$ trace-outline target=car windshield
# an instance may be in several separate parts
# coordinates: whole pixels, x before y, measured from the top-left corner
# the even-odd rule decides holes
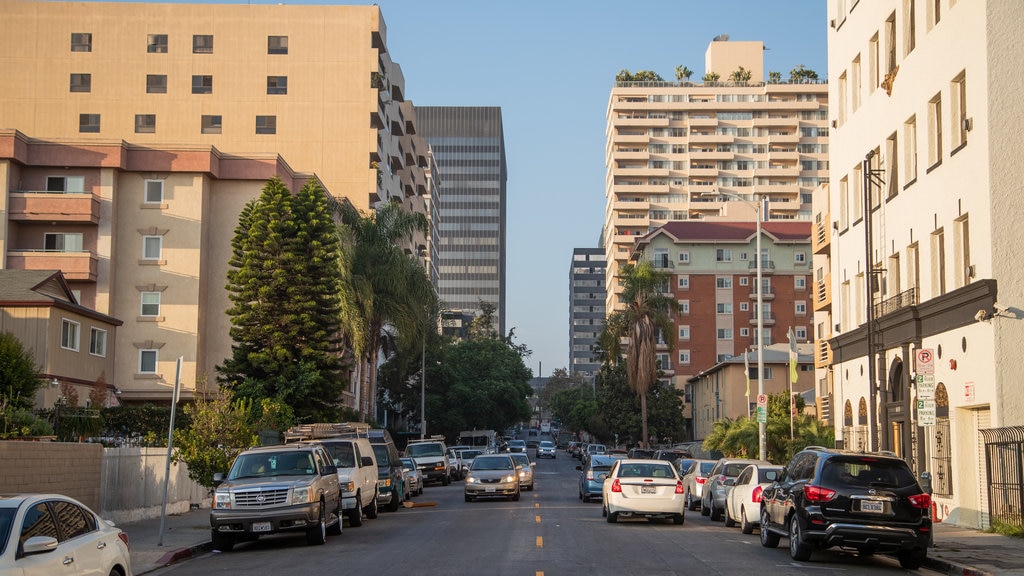
[[[413,460],[409,458],[402,458],[402,462],[405,469],[412,471],[416,470],[416,466]]]
[[[464,460],[470,460],[475,458],[483,452],[479,450],[464,450],[460,452],[460,457]]]
[[[407,451],[408,455],[414,458],[419,457],[438,456],[437,457],[443,456],[444,452],[441,444],[435,443],[418,443],[414,444],[409,444]]]
[[[482,470],[513,470],[514,468],[511,458],[507,457],[477,457],[474,461],[471,469],[475,471]]]
[[[552,442],[548,441],[541,441],[539,445],[540,448],[553,448],[554,444]]]
[[[229,480],[244,478],[291,475],[313,475],[316,471],[311,452],[306,451],[291,451],[287,452],[262,452],[240,455],[236,460],[228,476]]]
[[[8,542],[13,519],[16,509],[12,508],[0,508],[0,555],[4,554],[6,543]]]
[[[881,461],[868,458],[851,460],[829,459],[822,472],[823,482],[829,484],[840,484],[859,487],[876,487],[905,488],[915,484],[916,480],[907,466],[898,461]]]
[[[525,467],[529,467],[530,463],[529,459],[526,455],[521,453],[513,454],[510,455],[517,464],[517,465],[521,465]]]
[[[671,465],[665,464],[629,463],[621,464],[617,475],[622,478],[627,477],[659,477],[670,478],[674,476]]]
[[[380,467],[381,472],[390,465],[389,453],[385,444],[373,444],[372,446],[375,456],[376,461]]]
[[[336,467],[343,468],[351,468],[355,467],[355,457],[353,447],[351,443],[344,442],[342,443],[335,442],[333,443],[326,443],[325,447],[333,460]]]
[[[509,442],[510,447],[511,446],[517,446],[521,447],[526,445],[526,442],[523,440],[513,440]]]

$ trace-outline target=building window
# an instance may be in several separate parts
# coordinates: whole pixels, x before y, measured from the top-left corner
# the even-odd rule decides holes
[[[213,53],[213,35],[193,35],[193,53],[209,54]]]
[[[678,354],[678,363],[681,365],[690,365],[690,350],[681,350]]]
[[[44,233],[44,251],[53,252],[83,252],[83,233]]]
[[[147,75],[146,90],[147,93],[167,93],[167,75]]]
[[[739,285],[742,286],[748,286],[749,284],[749,277],[743,276],[742,275],[739,279]]]
[[[92,33],[71,33],[71,52],[91,52],[92,46]]]
[[[798,251],[794,253],[794,263],[799,265],[800,264],[807,264],[806,253]]]
[[[680,275],[677,279],[677,287],[681,289],[688,289],[690,284],[688,275]]]
[[[932,292],[933,297],[937,297],[946,293],[945,262],[945,251],[944,232],[942,228],[932,233],[932,283],[933,287]]]
[[[975,275],[974,271],[974,267],[971,262],[970,251],[969,217],[966,213],[954,222],[954,257],[955,261],[958,265],[955,270],[957,287],[968,285]]]
[[[66,319],[62,319],[61,330],[61,347],[65,349],[72,350],[77,352],[79,349],[79,337],[80,323]]]
[[[802,340],[807,341],[807,329],[804,327],[798,327],[794,329],[795,335],[796,340]]]
[[[690,255],[688,251],[681,251],[678,256],[678,262],[682,264],[688,264],[690,261]]]
[[[69,194],[79,194],[85,192],[84,183],[84,177],[80,176],[48,176],[46,182],[46,191],[50,193],[59,192]]]
[[[860,106],[862,85],[861,80],[861,57],[859,53],[853,61],[851,69],[851,75],[850,79],[851,89],[851,111],[856,112]]]
[[[928,108],[928,129],[929,133],[928,142],[929,148],[928,152],[929,170],[941,163],[943,151],[942,150],[942,115],[941,94],[937,94],[929,101]]]
[[[288,36],[268,36],[268,54],[288,54]]]
[[[670,358],[669,354],[665,353],[657,353],[656,356],[656,366],[661,370],[671,370]]]
[[[893,72],[897,66],[896,33],[896,28],[895,11],[887,19],[884,24],[885,36],[885,66],[882,70],[887,74]]]
[[[904,164],[906,173],[904,186],[908,185],[916,180],[917,176],[917,151],[916,134],[917,130],[916,115],[910,117],[904,124]]]
[[[79,114],[79,133],[100,133],[100,114]]]
[[[690,326],[679,326],[678,331],[678,340],[690,340]]]
[[[795,313],[798,315],[806,315],[807,311],[806,301],[795,301]]]
[[[717,339],[722,340],[729,340],[733,339],[733,333],[732,329],[726,328],[717,329]]]
[[[97,356],[104,357],[106,356],[107,332],[108,331],[93,327],[90,331],[90,354]]]
[[[732,303],[724,302],[716,303],[716,314],[732,314],[733,310],[732,307]]]
[[[145,260],[160,260],[162,253],[162,236],[143,236],[143,253],[142,258]]]
[[[797,290],[802,290],[806,289],[806,276],[794,276],[794,288]]]
[[[929,31],[941,21],[941,6],[942,0],[927,0],[927,30]]]
[[[716,262],[732,262],[732,251],[729,249],[716,249]]]
[[[135,117],[135,133],[155,133],[156,129],[156,114],[137,114]]]
[[[904,0],[903,20],[904,24],[904,57],[910,54],[916,46],[916,0]]]
[[[891,161],[886,160],[886,171],[885,184],[888,188],[886,199],[894,198],[898,194],[900,187],[899,180],[898,161],[899,155],[898,148],[897,135],[894,131],[886,140],[886,146],[884,158],[893,160]],[[871,206],[872,210],[880,206],[881,198],[872,193],[872,201]],[[881,161],[877,154],[871,162]],[[871,186],[872,192],[878,190],[880,186]],[[873,165],[872,169],[878,168],[878,166]]]
[[[288,79],[287,76],[267,76],[267,94],[270,95],[287,94]]]
[[[147,39],[147,53],[168,53],[168,34],[148,34]]]
[[[741,328],[740,331],[740,336],[743,337],[749,337],[749,329],[747,328]]]
[[[848,89],[847,74],[845,71],[838,77],[838,89],[837,91],[839,100],[838,105],[837,118],[836,122],[838,127],[842,127],[846,123],[847,107],[847,91]]]
[[[747,302],[741,302],[740,305],[739,310],[742,312],[748,312],[749,310],[749,303]]]
[[[163,202],[164,198],[164,181],[160,180],[146,180],[145,182],[144,203],[151,204],[159,204]]]
[[[222,115],[203,115],[201,123],[201,133],[206,134],[221,134],[222,130]]]
[[[868,55],[869,61],[869,77],[868,81],[869,89],[869,94],[872,94],[879,85],[880,81],[879,72],[879,37],[877,33],[869,40],[869,51]]]
[[[256,134],[276,134],[276,116],[256,116]]]
[[[730,277],[716,277],[716,288],[721,289],[732,289],[732,278]]]
[[[192,94],[212,94],[213,85],[212,75],[192,75]]]
[[[967,133],[970,128],[970,121],[967,117],[966,108],[966,81],[965,72],[961,72],[951,83],[951,98],[952,128],[953,140],[952,145],[954,152],[967,142]]]
[[[140,315],[147,317],[155,317],[160,315],[161,293],[159,292],[141,292],[141,302]]]
[[[157,369],[158,351],[153,349],[144,349],[139,351],[139,374],[155,374]]]
[[[91,74],[85,73],[72,73],[70,76],[70,92],[82,92],[86,93],[91,92]]]
[[[686,315],[690,314],[690,304],[689,300],[680,300],[678,301],[680,313]]]

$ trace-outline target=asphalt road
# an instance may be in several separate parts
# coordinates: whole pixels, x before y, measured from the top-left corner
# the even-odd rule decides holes
[[[815,552],[810,562],[792,562],[784,540],[778,549],[762,548],[757,533],[748,536],[694,512],[687,512],[684,525],[633,519],[609,525],[602,516],[600,502],[585,504],[578,499],[576,461],[560,450],[557,458],[537,461],[535,491],[523,492],[520,502],[492,501],[464,502],[462,481],[446,486],[428,486],[423,496],[415,498],[416,507],[383,514],[356,529],[345,525],[342,536],[329,536],[325,546],[306,546],[303,535],[272,535],[255,542],[238,544],[231,553],[210,553],[156,572],[166,576],[217,575],[294,575],[439,576],[462,575],[513,576],[633,574],[638,575],[798,575],[803,576],[913,573],[926,575],[927,571],[903,571],[894,559],[884,556],[863,557],[836,551]]]

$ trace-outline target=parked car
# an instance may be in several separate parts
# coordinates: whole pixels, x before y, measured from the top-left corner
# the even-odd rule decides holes
[[[736,479],[728,479],[724,482],[727,487],[726,496],[725,523],[726,527],[733,527],[738,521],[744,534],[750,534],[760,522],[760,506],[763,489],[781,477],[782,466],[770,465],[752,464],[743,469]]]
[[[405,479],[407,475],[401,462],[401,457],[391,438],[390,434],[387,430],[371,429],[369,438],[374,452],[374,457],[378,467],[378,505],[383,505],[385,510],[392,512],[397,511],[408,494],[408,487]]]
[[[357,527],[361,526],[364,518],[375,519],[378,515],[377,501],[378,469],[373,457],[373,449],[368,438],[324,438],[320,440],[336,465],[341,492],[343,514],[348,518],[350,526]]]
[[[730,478],[736,478],[747,465],[758,463],[766,465],[770,463],[751,459],[721,458],[716,463],[709,476],[702,493],[702,506],[701,515],[710,516],[711,520],[716,521],[721,520],[725,509],[726,488],[725,481]]]
[[[680,477],[684,477],[689,471],[691,466],[698,460],[694,458],[679,458],[673,461],[673,463]]]
[[[531,491],[534,489],[534,469],[535,463],[531,461],[526,453],[512,453],[511,456],[516,465],[520,467],[518,474],[521,488]]]
[[[510,454],[499,454],[493,455],[481,454],[475,458],[466,478],[464,489],[465,502],[470,502],[482,497],[492,497],[503,496],[510,500],[518,501],[520,497],[520,484],[518,476],[518,467]]]
[[[585,502],[590,502],[592,498],[600,498],[602,495],[603,483],[615,462],[621,458],[604,455],[594,455],[587,466],[579,465],[575,468],[581,472],[579,479],[579,499]]]
[[[653,458],[655,459],[659,459],[673,462],[681,458],[692,458],[692,454],[684,450],[672,449],[663,449],[655,451]]]
[[[459,458],[462,468],[460,472],[460,478],[464,479],[468,473],[473,461],[478,455],[483,454],[483,451],[479,449],[465,449],[460,451],[459,452]]]
[[[809,447],[794,455],[786,466],[781,478],[765,488],[762,495],[760,535],[762,546],[776,548],[781,537],[788,537],[791,558],[798,561],[807,561],[814,550],[837,546],[868,555],[878,552],[895,553],[903,569],[916,569],[925,561],[932,524],[930,515],[931,497],[922,488],[905,461],[890,453],[861,453],[817,447]]]
[[[401,460],[405,469],[408,473],[409,485],[409,493],[412,495],[422,495],[424,490],[424,479],[416,461],[412,458],[404,457]]]
[[[455,446],[451,446],[447,449],[450,474],[450,478],[453,480],[459,480],[463,478],[463,464],[459,455],[462,450],[469,449],[472,447],[466,445],[459,445]]]
[[[568,456],[574,457],[578,451],[580,443],[576,441],[571,441],[566,445],[565,450]]]
[[[607,453],[607,447],[603,444],[593,444],[587,444],[582,456],[582,460],[584,464],[588,463],[590,457],[595,454],[603,454]]]
[[[683,476],[686,506],[688,510],[693,511],[697,509],[701,504],[703,492],[708,477],[718,460],[702,459],[697,459],[691,466],[687,473]]]
[[[509,451],[513,453],[518,452],[526,452],[527,448],[527,443],[523,440],[516,439],[509,441]]]
[[[81,573],[86,574],[132,574],[128,535],[111,523],[104,520],[82,503],[70,497],[54,494],[13,494],[0,497],[0,574],[41,574],[52,575]]]
[[[670,462],[651,459],[620,459],[615,461],[602,486],[602,514],[609,523],[614,523],[621,517],[630,518],[643,517],[651,521],[661,518],[671,518],[675,524],[683,524],[685,511],[683,485]]]
[[[212,547],[218,551],[230,551],[238,540],[254,540],[265,534],[292,531],[305,531],[307,545],[323,545],[328,533],[340,534],[342,530],[342,504],[337,468],[320,442],[297,442],[292,444],[253,448],[238,454],[227,475],[216,473],[213,478],[216,485],[210,517]]]
[[[536,457],[538,460],[543,457],[549,457],[555,460],[556,456],[556,447],[554,443],[550,441],[543,441],[539,443],[536,454]]]

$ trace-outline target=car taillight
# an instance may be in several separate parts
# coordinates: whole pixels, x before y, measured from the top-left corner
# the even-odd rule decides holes
[[[619,479],[615,478],[617,479],[614,479],[611,485],[610,489],[612,492],[621,493],[622,491],[621,485]]]
[[[718,478],[719,485],[720,484],[724,484],[724,483],[728,478],[728,476],[724,475],[720,475]]]
[[[931,499],[930,495],[926,493],[921,493],[923,494],[918,494],[909,496],[908,499],[914,508],[923,509],[929,509],[931,505]]]
[[[697,476],[695,479],[696,483],[701,485],[705,484],[705,483],[707,479],[706,478]]]
[[[122,531],[118,533],[118,537],[123,541],[126,547],[130,549],[129,539],[128,534]]]
[[[682,482],[678,480],[675,489],[675,494],[684,494],[684,487]]]
[[[756,486],[752,493],[751,497],[753,503],[760,503],[763,490],[762,486]]]
[[[594,474],[592,470],[589,470],[586,475],[586,479],[589,481],[593,481],[594,479]]]
[[[818,486],[812,485],[805,485],[804,490],[805,498],[811,502],[824,502],[832,500],[836,496],[836,491]]]

